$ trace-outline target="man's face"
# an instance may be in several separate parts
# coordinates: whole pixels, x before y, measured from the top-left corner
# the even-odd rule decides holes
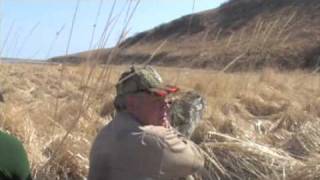
[[[133,95],[132,95],[128,97],[128,101],[127,106],[128,111],[132,113],[143,125],[158,125],[169,126],[168,120],[167,113],[169,106],[164,97],[159,96],[147,93],[141,93]]]

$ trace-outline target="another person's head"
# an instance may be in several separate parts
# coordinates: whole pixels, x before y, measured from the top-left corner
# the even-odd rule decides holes
[[[116,87],[117,89],[117,95],[114,104],[118,112],[119,111],[126,111],[132,114],[141,124],[146,125],[162,125],[167,126],[168,121],[167,116],[167,111],[169,106],[166,98],[168,94],[175,92],[179,89],[178,88],[162,84],[162,80],[159,74],[155,70],[150,67],[145,67],[141,68],[133,67],[128,71],[122,74]]]

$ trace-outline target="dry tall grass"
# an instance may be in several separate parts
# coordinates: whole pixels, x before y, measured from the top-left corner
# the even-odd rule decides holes
[[[168,83],[176,84],[184,89],[195,89],[206,97],[208,105],[203,122],[192,138],[223,167],[223,171],[215,170],[209,162],[206,173],[198,174],[198,179],[208,179],[218,177],[222,179],[278,179],[295,180],[303,178],[312,179],[319,179],[317,159],[319,159],[320,143],[320,135],[318,131],[320,124],[320,77],[316,74],[301,71],[289,72],[278,72],[269,68],[261,72],[241,73],[223,73],[219,72],[185,69],[159,68],[161,74]],[[110,73],[110,83],[101,83],[101,72],[106,70],[102,67],[96,67],[88,83],[81,83],[83,78],[88,76],[90,69],[87,65],[69,66],[63,66],[64,77],[61,82],[61,66],[57,65],[5,64],[0,64],[0,83],[6,102],[0,105],[0,128],[18,136],[23,142],[28,152],[35,179],[85,179],[88,169],[88,155],[91,143],[97,132],[111,119],[107,115],[105,119],[100,117],[101,109],[104,109],[104,114],[109,114],[113,110],[110,105],[114,92],[113,86],[124,67],[109,67]],[[62,145],[62,140],[69,129],[74,128]],[[80,114],[79,122],[75,125],[74,121]],[[89,92],[83,97],[84,91]],[[58,106],[54,103],[59,100]]]

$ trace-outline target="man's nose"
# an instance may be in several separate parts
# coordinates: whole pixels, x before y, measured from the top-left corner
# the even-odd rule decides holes
[[[168,108],[169,106],[170,108],[171,102],[165,102],[165,104]]]
[[[165,103],[166,103],[169,108],[173,102],[174,101],[168,100],[166,100]]]
[[[166,102],[164,106],[164,109],[167,110],[170,108],[171,104]]]

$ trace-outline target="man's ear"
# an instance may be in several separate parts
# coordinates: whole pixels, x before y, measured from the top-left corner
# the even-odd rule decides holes
[[[133,96],[130,95],[126,97],[125,102],[126,100],[126,105],[127,109],[132,109],[132,107],[134,107],[136,102],[136,98]]]

